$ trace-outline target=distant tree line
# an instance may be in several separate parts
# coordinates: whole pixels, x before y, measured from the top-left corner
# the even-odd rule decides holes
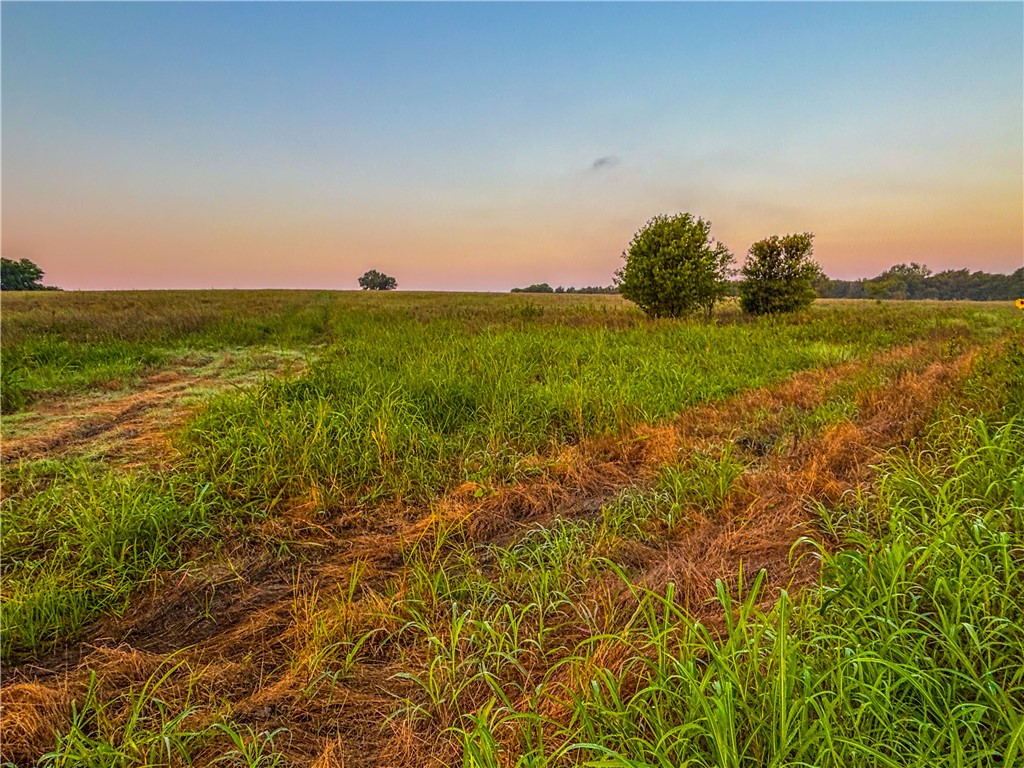
[[[818,286],[819,295],[825,298],[888,299],[896,300],[917,299],[962,300],[1012,300],[1024,296],[1024,266],[1009,275],[979,271],[972,272],[967,269],[949,270],[933,273],[926,265],[912,264],[897,264],[874,278],[849,281],[843,280],[827,280]]]
[[[519,288],[510,289],[512,293],[543,293],[566,294],[619,294],[618,288],[614,285],[605,287],[597,286],[588,286],[579,288],[558,286],[554,288],[546,283],[541,283]]]
[[[0,258],[0,290],[9,291],[62,290],[53,286],[46,286],[42,284],[42,279],[45,273],[40,267],[25,257],[17,261],[5,258]]]
[[[783,291],[782,285],[798,285],[805,294],[809,283],[816,294],[820,298],[910,300],[920,299],[949,300],[1006,301],[1024,297],[1024,266],[1009,275],[964,269],[933,272],[927,267],[916,263],[895,265],[876,277],[853,280],[834,280],[811,268],[803,261],[800,268],[804,270],[800,280],[768,285],[767,281],[753,282],[735,279],[727,280],[722,295],[740,297],[742,285],[757,285],[763,296],[796,290],[788,287]],[[587,294],[620,294],[619,286],[573,288],[553,287],[545,282],[513,289],[512,293]],[[759,251],[769,247],[777,249],[781,243],[795,236],[783,238],[769,238],[752,246],[749,277],[764,277],[756,271],[754,257]],[[771,306],[766,300],[752,301],[748,290],[747,306]],[[801,242],[803,253],[810,254],[810,244]]]

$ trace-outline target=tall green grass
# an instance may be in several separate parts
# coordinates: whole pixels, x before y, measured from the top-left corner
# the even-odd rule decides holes
[[[132,385],[145,371],[167,364],[174,354],[191,349],[213,350],[260,347],[294,350],[316,348],[351,338],[373,337],[388,327],[440,323],[458,327],[463,334],[519,326],[621,329],[659,327],[618,296],[522,296],[494,294],[399,293],[382,295],[359,292],[296,291],[138,291],[130,292],[42,292],[5,295],[1,336],[4,370],[2,411],[9,413],[42,394],[82,391]],[[808,314],[782,321],[793,329],[788,341],[806,345],[819,360],[837,362],[847,358],[862,338],[872,345],[901,343],[938,328],[993,334],[1013,321],[1013,307],[972,303],[928,302],[875,304],[825,301]],[[734,307],[720,311],[717,322],[746,324]],[[823,336],[820,319],[833,330]]]
[[[558,523],[508,547],[472,548],[453,531],[429,551],[413,551],[380,624],[396,630],[387,651],[410,664],[402,679],[413,691],[398,707],[400,715],[445,727],[464,742],[466,765],[495,765],[511,739],[523,765],[927,765],[947,753],[964,765],[1010,765],[1022,750],[1021,515],[1022,424],[992,414],[1022,408],[1020,339],[1013,337],[999,356],[984,361],[968,392],[980,413],[951,413],[915,452],[886,463],[879,494],[852,512],[823,511],[823,519],[848,546],[837,553],[824,552],[822,589],[759,615],[757,578],[739,597],[720,592],[732,624],[725,635],[714,634],[680,611],[672,593],[652,594],[632,585],[616,558],[620,544],[684,522],[688,509],[718,505],[743,467],[729,455],[694,455],[664,469],[649,495],[623,496],[592,522]],[[683,408],[902,343],[939,335],[953,355],[969,342],[992,339],[1017,318],[978,306],[828,304],[792,319],[747,321],[726,315],[719,323],[647,322],[609,296],[594,304],[483,297],[374,297],[310,295],[264,298],[265,317],[214,295],[159,320],[143,320],[151,299],[73,332],[62,318],[27,314],[53,335],[34,338],[29,321],[3,334],[39,382],[70,360],[93,354],[80,375],[137,354],[153,354],[148,366],[176,345],[273,343],[318,346],[307,370],[215,398],[182,436],[183,462],[163,475],[116,474],[92,465],[29,464],[4,469],[2,643],[5,664],[67,641],[103,612],[123,610],[137,586],[184,561],[190,546],[279,501],[317,491],[328,505],[399,498],[425,505],[462,479],[492,485],[525,478],[529,459],[594,435],[616,435],[639,423],[669,418]],[[307,662],[310,679],[338,680],[384,639],[345,613],[324,625]],[[598,589],[618,572],[635,606]],[[170,723],[192,752],[201,741],[183,720]],[[235,749],[263,760],[259,738],[250,733]],[[73,380],[71,367],[53,379],[54,388]],[[538,716],[543,708],[568,713],[563,720]],[[82,754],[107,754],[83,741]]]
[[[671,595],[639,594],[640,611],[632,627],[634,653],[624,668],[598,676],[592,689],[574,698],[578,748],[607,765],[634,766],[844,766],[1009,765],[1020,755],[1024,728],[1024,610],[1020,591],[1024,570],[1020,556],[1024,503],[1020,456],[1024,450],[1024,426],[1013,421],[990,434],[981,424],[960,432],[971,441],[950,450],[954,474],[922,472],[919,466],[897,461],[883,474],[881,509],[862,510],[866,520],[846,522],[847,549],[824,557],[822,587],[815,598],[795,604],[785,596],[769,616],[756,615],[757,583],[738,605],[720,590],[724,614],[733,618],[724,638],[714,636],[677,607]],[[643,680],[636,690],[622,686],[632,676]]]
[[[880,475],[878,495],[826,523],[846,542],[837,552],[822,551],[822,586],[795,601],[785,594],[769,614],[759,613],[763,573],[732,594],[720,583],[717,596],[727,623],[722,633],[701,625],[676,600],[673,584],[662,594],[633,585],[627,572],[593,554],[601,524],[582,522],[537,530],[509,549],[495,548],[486,556],[455,546],[442,561],[413,562],[406,606],[412,617],[403,631],[424,638],[427,659],[423,672],[402,675],[417,685],[418,695],[398,711],[403,715],[460,723],[464,765],[779,766],[1013,765],[1020,753],[1024,722],[1024,538],[1024,423],[948,415],[915,453],[891,457]],[[587,608],[588,582],[610,567],[635,599],[632,618],[621,625],[597,618],[616,606]],[[590,636],[570,648],[557,641],[566,626],[589,627]],[[567,709],[567,718],[552,720],[538,714],[554,705]],[[487,577],[481,577],[480,559],[495,563]],[[609,668],[596,661],[601,656],[621,660]],[[550,621],[539,620],[548,605]]]
[[[24,375],[54,388],[127,366],[158,364],[166,344],[322,343],[308,370],[218,397],[192,422],[183,438],[184,462],[164,477],[106,476],[104,470],[60,471],[36,491],[10,494],[35,469],[4,468],[4,653],[7,660],[71,638],[100,612],[122,609],[133,587],[158,570],[177,566],[188,543],[218,528],[198,490],[209,487],[221,510],[269,511],[279,499],[318,492],[326,505],[398,498],[424,504],[463,479],[489,485],[520,480],[536,468],[524,460],[594,435],[621,433],[635,424],[666,418],[690,405],[784,378],[795,370],[830,364],[895,343],[938,333],[955,339],[991,337],[1008,319],[992,308],[830,304],[786,320],[741,321],[726,314],[720,323],[647,321],[614,296],[530,301],[502,296],[366,296],[359,293],[53,294],[5,304],[4,371],[19,370],[7,362],[12,354],[25,362]],[[671,495],[682,503],[713,503],[725,487],[691,488],[691,480],[714,476],[696,467],[665,472]]]
[[[6,491],[15,493],[3,501],[2,551],[3,565],[0,581],[4,598],[0,642],[5,662],[71,639],[102,612],[122,612],[133,592],[156,571],[179,566],[189,544],[208,533],[211,515],[204,488],[191,486],[184,478],[165,479],[145,474],[117,475],[86,464],[64,465],[47,463],[23,466],[18,472],[5,472]]]

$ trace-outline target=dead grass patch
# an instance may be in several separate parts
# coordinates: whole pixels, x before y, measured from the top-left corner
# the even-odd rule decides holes
[[[3,760],[18,764],[28,764],[34,762],[41,755],[53,748],[58,732],[70,723],[71,705],[76,695],[65,680],[54,684],[29,682],[4,686],[0,695],[0,742]]]

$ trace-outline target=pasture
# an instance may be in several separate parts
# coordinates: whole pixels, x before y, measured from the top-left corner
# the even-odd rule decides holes
[[[1010,766],[1024,753],[1024,321],[1009,303],[822,301],[793,317],[750,319],[728,305],[709,320],[650,320],[617,296],[213,291],[3,295],[2,702],[2,760],[24,766],[646,766]]]

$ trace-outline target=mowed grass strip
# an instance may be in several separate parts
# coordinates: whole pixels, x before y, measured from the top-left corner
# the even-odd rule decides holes
[[[41,396],[120,388],[134,384],[142,373],[166,365],[175,353],[193,350],[217,350],[255,347],[300,348],[324,340],[331,303],[328,294],[309,292],[144,292],[39,293],[4,294],[2,412],[13,413]]]

